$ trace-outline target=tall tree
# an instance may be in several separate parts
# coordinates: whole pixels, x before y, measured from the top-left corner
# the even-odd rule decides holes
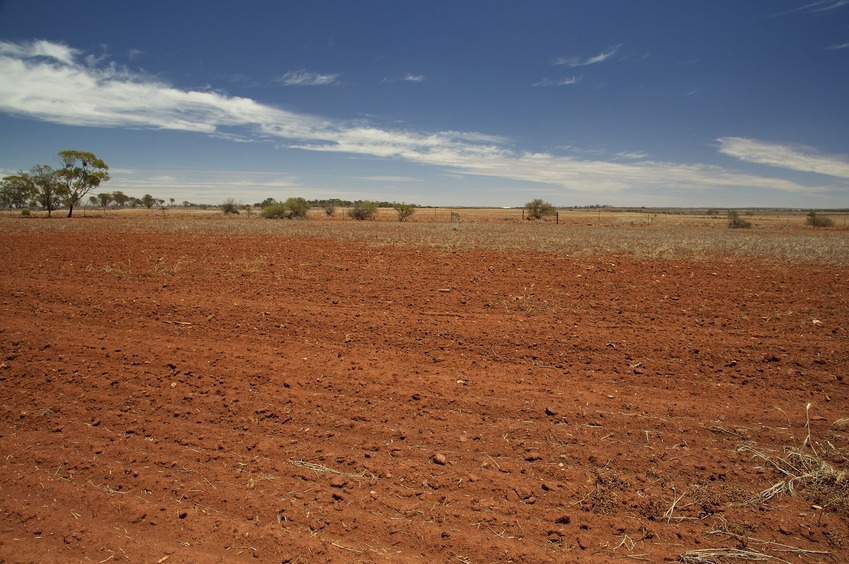
[[[98,200],[102,208],[106,208],[113,202],[114,198],[112,193],[105,192],[97,195]]]
[[[36,194],[35,188],[29,174],[25,172],[19,172],[18,174],[5,177],[0,182],[0,200],[2,200],[2,207],[9,208],[24,208],[28,206],[30,202]]]
[[[72,217],[73,210],[87,193],[97,187],[103,182],[109,180],[108,167],[103,161],[90,152],[67,150],[58,153],[63,167],[56,172],[61,182],[61,197],[69,209],[68,218]]]
[[[124,207],[130,200],[130,196],[128,196],[121,191],[116,191],[112,193],[114,202],[120,207]]]
[[[48,211],[48,217],[51,217],[52,211],[58,208],[60,204],[60,193],[61,187],[57,172],[48,165],[41,164],[33,166],[29,173],[31,179],[36,190],[35,201],[39,206]]]

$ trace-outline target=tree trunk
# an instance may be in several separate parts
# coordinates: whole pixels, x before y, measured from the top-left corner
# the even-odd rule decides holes
[[[73,209],[73,205],[69,206],[69,211],[67,217],[70,218],[72,217]]]

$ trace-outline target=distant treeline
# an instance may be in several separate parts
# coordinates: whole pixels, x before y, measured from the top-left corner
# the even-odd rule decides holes
[[[341,208],[352,208],[356,201],[345,200],[336,198],[330,199],[318,199],[306,200],[311,208],[326,208],[330,206]],[[279,203],[278,201],[270,197],[262,201],[254,204],[255,207],[264,208]],[[396,205],[398,202],[378,201],[371,201],[382,208],[390,208]],[[422,208],[433,207],[431,206],[425,206],[413,205],[416,207]]]

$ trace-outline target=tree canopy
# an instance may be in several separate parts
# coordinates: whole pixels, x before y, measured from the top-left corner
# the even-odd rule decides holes
[[[68,217],[72,217],[74,207],[93,189],[97,187],[102,183],[109,180],[108,167],[106,163],[90,152],[69,150],[59,152],[60,161],[63,166],[56,172],[60,182],[60,194],[63,202],[69,209]]]

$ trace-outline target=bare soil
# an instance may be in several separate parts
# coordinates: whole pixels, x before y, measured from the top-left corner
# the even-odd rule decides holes
[[[799,479],[793,496],[782,493],[765,502],[758,494],[786,477],[752,453],[785,456],[784,447],[796,447],[841,470],[849,448],[842,418],[849,417],[849,299],[846,265],[790,264],[745,257],[659,260],[491,249],[449,249],[371,245],[368,241],[229,232],[0,230],[0,562],[321,562],[557,562],[654,561],[701,558],[704,562],[749,551],[795,562],[849,562],[849,514],[841,480]]]

